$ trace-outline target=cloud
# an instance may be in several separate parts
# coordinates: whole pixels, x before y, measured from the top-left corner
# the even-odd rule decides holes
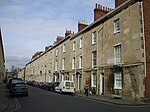
[[[0,0],[0,25],[2,28],[4,47],[6,59],[6,66],[8,67],[12,65],[21,66],[21,67],[26,64],[26,63],[32,56],[36,51],[40,51],[44,50],[44,47],[53,43],[57,35],[65,36],[64,35],[66,29],[70,29],[73,31],[77,32],[77,23],[80,18],[87,20],[89,23],[93,22],[93,10],[95,6],[95,3],[99,3],[106,6],[113,7],[114,7],[114,5],[113,0],[62,0],[49,0]]]
[[[24,57],[12,56],[8,55],[7,57],[6,55],[6,60],[8,64],[9,62],[9,65],[7,65],[7,68],[11,68],[12,65],[15,65],[13,66],[21,68],[25,67],[25,64],[30,61],[30,58]]]

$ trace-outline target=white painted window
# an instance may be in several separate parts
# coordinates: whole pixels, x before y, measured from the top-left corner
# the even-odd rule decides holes
[[[32,67],[32,75],[35,75],[35,69],[36,68]]]
[[[58,56],[58,47],[56,50],[56,56]]]
[[[114,64],[120,64],[121,62],[121,44],[117,44],[119,45],[115,45],[114,48]]]
[[[81,36],[80,41],[80,48],[84,47],[83,46],[83,38]]]
[[[65,43],[63,46],[63,53],[65,53],[66,45]]]
[[[120,20],[118,19],[114,21],[114,33],[116,33],[120,32]]]
[[[65,58],[63,58],[62,63],[62,70],[64,70],[65,62]]]
[[[114,75],[114,89],[122,89],[122,76],[121,72],[115,72]]]
[[[95,30],[92,34],[92,44],[95,44],[96,42],[96,32]]]
[[[92,53],[92,67],[96,67],[97,63],[97,52],[95,51],[93,52]]]
[[[91,78],[91,87],[96,87],[96,73],[92,73]]]
[[[82,67],[83,61],[82,63],[83,60],[81,55],[79,58],[79,68],[83,68]]]
[[[56,61],[55,66],[55,71],[57,71],[58,61]]]
[[[73,57],[72,62],[72,69],[75,69],[75,57]]]
[[[73,42],[73,51],[77,50],[76,49],[76,42]]]

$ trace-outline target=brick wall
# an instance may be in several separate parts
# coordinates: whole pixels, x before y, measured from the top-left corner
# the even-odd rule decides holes
[[[112,10],[111,8],[106,7],[99,4],[97,4],[95,5],[94,14],[94,21],[95,21],[103,16]]]
[[[115,0],[115,7],[117,7],[126,1],[128,0]]]
[[[145,87],[146,85],[145,92],[145,97],[149,97],[150,99],[150,5],[149,7],[150,3],[150,0],[143,0],[143,4],[144,18],[144,26],[145,40],[146,54],[146,69],[147,67],[146,73],[147,71],[145,82]]]

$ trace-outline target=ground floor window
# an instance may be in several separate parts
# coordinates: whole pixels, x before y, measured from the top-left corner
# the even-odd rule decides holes
[[[122,89],[122,76],[121,72],[115,72],[114,75],[114,89]]]
[[[96,73],[92,73],[91,78],[91,87],[96,87]]]

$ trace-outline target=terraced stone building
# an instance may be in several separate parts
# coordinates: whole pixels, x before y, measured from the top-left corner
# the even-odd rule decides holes
[[[25,76],[27,80],[43,81],[47,81],[52,82],[52,81],[73,80],[75,83],[77,92],[83,92],[83,88],[86,81],[88,81],[90,86],[90,90],[93,94],[120,97],[131,100],[141,100],[150,98],[150,69],[149,71],[150,51],[149,41],[150,35],[150,0],[115,0],[115,10],[98,4],[95,5],[94,14],[94,22],[89,25],[84,21],[80,20],[78,24],[78,32],[74,34],[70,31],[67,30],[64,38],[58,39],[55,44],[43,52],[34,59],[27,63],[25,67]]]

